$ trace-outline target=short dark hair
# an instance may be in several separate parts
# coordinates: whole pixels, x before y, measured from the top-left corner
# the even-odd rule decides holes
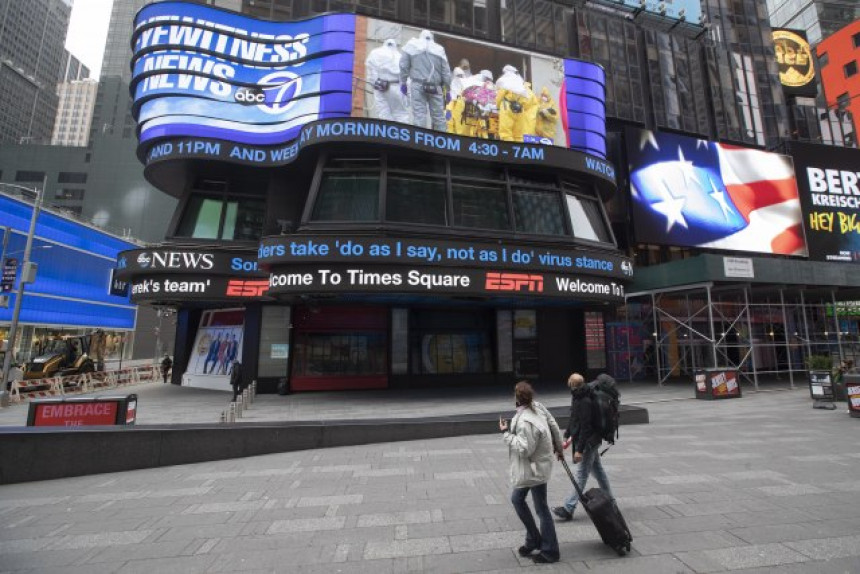
[[[532,405],[534,397],[534,391],[532,386],[526,381],[519,381],[515,387],[515,398],[518,405],[525,406],[532,408]]]

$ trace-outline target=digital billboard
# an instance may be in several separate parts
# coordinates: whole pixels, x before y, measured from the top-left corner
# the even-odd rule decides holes
[[[321,120],[354,117],[394,122],[464,137],[507,142],[568,147],[605,158],[605,77],[602,68],[594,64],[542,55],[351,14],[332,14],[295,22],[262,21],[224,10],[181,2],[163,2],[144,6],[135,19],[132,91],[141,144],[172,137],[201,137],[254,145],[280,145],[302,138],[301,126]]]
[[[810,258],[825,261],[860,262],[860,151],[855,149],[791,142],[791,150],[796,170]]]
[[[626,134],[635,235],[638,242],[713,249],[804,256],[807,252],[803,231],[801,210],[793,164],[790,157],[769,152],[668,133],[658,133],[646,130],[628,129]]]
[[[800,96],[813,97],[817,96],[817,85],[815,75],[814,61],[810,45],[804,30],[773,29],[772,33],[775,55],[778,65],[780,82],[786,94]]]

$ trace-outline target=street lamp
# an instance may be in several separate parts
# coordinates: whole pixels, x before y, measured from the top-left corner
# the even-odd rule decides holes
[[[20,185],[5,183],[0,184],[24,190],[36,194],[28,233],[25,248],[14,308],[7,341],[7,345],[3,363],[1,380],[3,389],[0,389],[0,406],[8,403],[7,381],[15,346],[19,317],[26,283],[35,281],[35,274],[31,265],[30,258],[37,220],[43,197],[47,187],[47,175],[44,176],[42,189],[31,189]]]

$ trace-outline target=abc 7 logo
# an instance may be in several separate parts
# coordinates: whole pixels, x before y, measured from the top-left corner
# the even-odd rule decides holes
[[[291,72],[285,71],[276,71],[261,78],[256,88],[238,88],[233,97],[236,101],[245,105],[256,105],[258,109],[268,114],[277,115],[286,112],[295,104],[295,100],[301,91],[301,77]]]

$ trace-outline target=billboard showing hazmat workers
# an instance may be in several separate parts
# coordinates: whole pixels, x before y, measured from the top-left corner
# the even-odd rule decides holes
[[[353,115],[399,122],[458,135],[494,140],[568,146],[564,63],[562,59],[509,48],[405,25],[362,17],[356,31],[356,46],[365,46],[366,50],[356,50],[354,77]]]

